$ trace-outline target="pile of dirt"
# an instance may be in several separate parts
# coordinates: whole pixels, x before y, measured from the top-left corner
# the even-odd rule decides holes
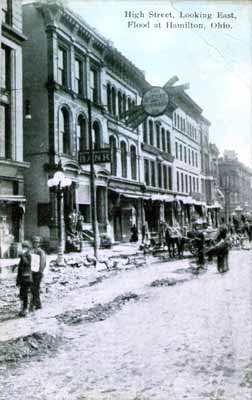
[[[26,360],[35,356],[43,355],[52,351],[56,351],[59,346],[62,339],[57,336],[53,336],[43,332],[44,333],[33,333],[33,334],[2,342],[0,342],[0,363],[15,363],[22,360]]]
[[[149,285],[152,287],[163,287],[174,286],[178,284],[181,284],[190,280],[190,279],[187,278],[183,279],[176,280],[176,279],[169,278],[165,278],[163,279],[159,279],[154,281]]]
[[[130,292],[125,294],[118,296],[110,302],[103,304],[98,304],[86,310],[81,310],[79,309],[71,311],[66,312],[57,316],[58,320],[68,325],[72,325],[84,322],[96,322],[105,320],[114,314],[115,312],[120,310],[124,305],[130,301],[139,301],[139,295]]]

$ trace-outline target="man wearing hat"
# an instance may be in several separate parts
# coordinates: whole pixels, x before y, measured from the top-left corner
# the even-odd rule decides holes
[[[42,307],[40,297],[40,287],[43,276],[43,273],[46,266],[46,255],[44,251],[40,248],[40,244],[41,240],[39,236],[33,236],[32,239],[31,261],[32,277],[32,304],[31,308],[39,309]]]
[[[31,289],[32,283],[31,260],[31,256],[30,252],[31,248],[31,244],[25,240],[22,244],[22,253],[20,257],[20,261],[18,267],[18,271],[17,275],[16,284],[20,289],[20,293],[19,295],[21,303],[21,311],[19,312],[19,316],[22,317],[26,316],[27,312],[28,304],[28,299],[29,293]]]

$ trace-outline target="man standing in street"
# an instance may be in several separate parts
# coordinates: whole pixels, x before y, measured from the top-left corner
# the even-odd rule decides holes
[[[31,261],[32,277],[32,308],[38,309],[42,308],[40,297],[40,287],[43,276],[43,273],[46,266],[46,255],[44,251],[40,248],[40,243],[41,241],[39,236],[34,236],[32,239]]]

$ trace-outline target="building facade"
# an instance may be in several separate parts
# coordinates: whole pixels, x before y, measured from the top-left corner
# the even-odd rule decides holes
[[[224,151],[223,157],[219,158],[219,182],[220,188],[224,196],[224,204],[223,215],[228,223],[232,216],[237,215],[238,217],[244,214],[250,213],[252,208],[252,198],[251,181],[252,173],[251,169],[247,167],[239,161],[235,151]]]
[[[219,152],[217,146],[209,141],[209,132],[210,122],[202,117],[200,121],[200,130],[201,152],[201,179],[202,197],[206,204],[208,221],[210,225],[218,226],[220,217],[220,210],[222,209],[222,205],[223,195],[219,188],[218,183],[218,177],[219,173],[218,168],[218,162]]]
[[[162,222],[175,223],[190,223],[193,212],[202,214],[201,184],[200,141],[198,123],[202,110],[186,93],[176,96],[176,102],[170,102],[165,114],[156,118],[150,117],[135,129],[125,125],[125,113],[141,104],[142,96],[150,87],[143,73],[116,49],[111,43],[59,1],[31,3],[23,6],[24,30],[29,39],[24,46],[24,68],[25,96],[31,103],[32,120],[25,122],[25,159],[31,163],[31,169],[25,180],[27,192],[26,235],[39,234],[56,246],[59,229],[59,215],[57,207],[57,190],[48,187],[48,182],[59,168],[72,183],[64,192],[64,221],[66,232],[70,227],[73,217],[77,214],[83,217],[85,231],[91,231],[90,166],[86,164],[83,154],[89,150],[89,128],[91,126],[94,150],[110,147],[112,162],[95,164],[96,204],[98,233],[110,235],[113,242],[129,241],[134,224],[140,235],[143,224],[147,224],[151,232],[158,232]],[[92,106],[91,116],[88,107],[89,100]]]
[[[26,177],[26,186],[29,193],[27,208],[27,237],[37,232],[52,243],[57,242],[58,230],[57,193],[46,185],[60,164],[66,176],[71,179],[72,184],[64,193],[65,224],[67,228],[71,215],[78,213],[84,217],[85,229],[91,230],[90,166],[83,163],[82,153],[89,149],[88,124],[91,123],[94,150],[111,146],[112,163],[95,164],[98,233],[109,233],[114,240],[129,240],[129,226],[140,219],[139,205],[135,194],[140,191],[141,185],[140,166],[141,136],[139,130],[128,129],[122,119],[122,114],[140,101],[140,94],[146,84],[143,73],[139,70],[120,53],[105,39],[69,10],[57,2],[46,4],[39,2],[23,6],[25,34],[30,38],[24,47],[24,82],[30,82],[31,89],[27,88],[25,94],[31,103],[32,113],[32,120],[25,124],[25,156],[32,166],[30,173]],[[88,98],[92,103],[92,122],[88,114]]]
[[[0,178],[0,259],[9,255],[10,247],[13,242],[19,242],[23,240],[24,234],[24,216],[26,199],[24,195],[24,172],[30,165],[23,160],[23,106],[22,73],[22,47],[26,38],[23,33],[22,24],[22,6],[20,1],[16,0],[2,0],[0,8],[0,44],[1,48],[0,67]]]

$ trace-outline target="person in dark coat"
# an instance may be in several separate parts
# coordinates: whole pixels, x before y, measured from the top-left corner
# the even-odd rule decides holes
[[[203,231],[200,231],[196,233],[195,237],[195,241],[198,252],[198,256],[197,263],[199,267],[203,267],[205,263],[205,236]]]
[[[174,258],[175,256],[175,243],[173,235],[172,227],[168,225],[167,224],[165,231],[165,241],[168,248],[170,258]]]
[[[222,272],[220,273],[227,272],[229,269],[228,256],[229,255],[230,241],[228,237],[228,233],[227,229],[224,228],[220,230],[218,237],[216,247],[218,249],[217,258],[217,266],[218,272]]]
[[[39,236],[34,236],[32,239],[32,246],[31,255],[34,255],[39,256],[39,265],[38,270],[34,271],[33,269],[32,274],[32,302],[31,309],[34,309],[32,308],[38,309],[42,308],[42,306],[40,298],[40,289],[41,283],[43,276],[44,270],[46,266],[46,255],[44,251],[40,248],[40,243],[41,241]]]
[[[19,294],[21,302],[21,311],[19,312],[19,316],[26,316],[28,307],[28,297],[31,290],[32,283],[31,260],[31,253],[30,255],[31,245],[27,242],[23,242],[22,246],[23,252],[20,258],[20,262],[19,262],[17,275],[16,284],[20,288],[20,292]]]
[[[135,224],[134,224],[131,229],[131,235],[130,242],[137,242],[138,240],[138,232]]]

